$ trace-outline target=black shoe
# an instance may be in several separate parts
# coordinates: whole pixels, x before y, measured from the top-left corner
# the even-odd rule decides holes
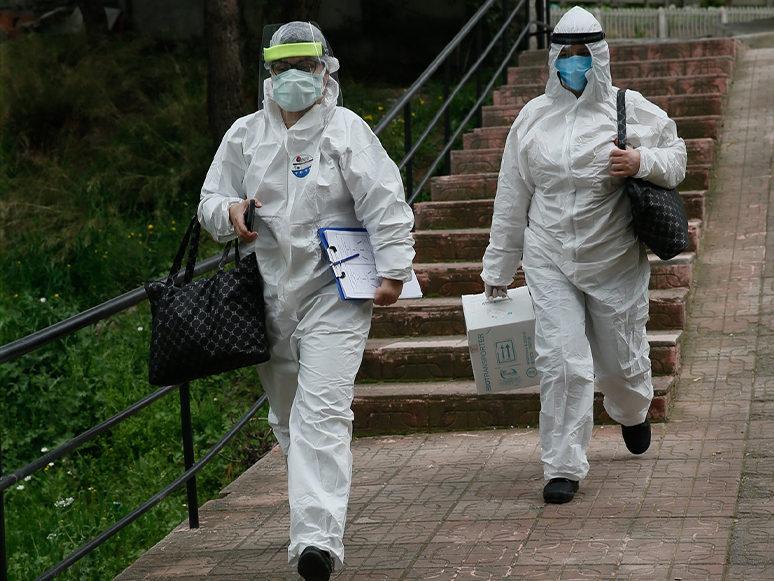
[[[570,501],[574,498],[574,494],[578,491],[579,486],[578,482],[565,478],[552,478],[545,486],[543,490],[543,497],[546,503],[564,504]]]
[[[308,546],[303,551],[299,559],[297,569],[300,576],[306,581],[329,581],[333,568],[333,560],[329,552],[325,551],[313,546]]]
[[[621,425],[622,436],[627,448],[631,453],[639,455],[648,450],[651,442],[651,428],[649,420],[647,418],[643,423],[629,427]]]

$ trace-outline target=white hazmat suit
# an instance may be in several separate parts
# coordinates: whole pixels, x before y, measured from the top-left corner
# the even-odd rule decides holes
[[[343,536],[352,470],[351,441],[353,414],[350,408],[354,392],[354,380],[360,365],[371,322],[372,301],[341,301],[317,231],[322,227],[365,227],[370,235],[379,276],[404,281],[411,280],[413,212],[405,202],[400,173],[367,124],[353,112],[337,106],[338,83],[329,76],[321,103],[316,104],[287,130],[273,94],[271,77],[264,82],[265,108],[236,121],[225,136],[215,156],[202,189],[198,215],[202,224],[219,243],[236,238],[227,208],[254,196],[259,202],[254,229],[259,235],[253,243],[239,246],[243,254],[255,252],[264,281],[266,313],[271,359],[257,368],[270,403],[269,421],[288,462],[288,485],[291,516],[289,563],[295,565],[302,550],[311,545],[330,552],[338,569],[344,558]]]
[[[586,454],[593,426],[593,398],[595,381],[604,395],[604,407],[612,419],[628,427],[644,422],[653,394],[647,336],[649,264],[644,246],[636,239],[631,223],[631,209],[624,190],[625,179],[610,176],[610,154],[617,136],[616,89],[612,84],[607,42],[600,40],[586,44],[592,60],[584,91],[577,97],[560,83],[555,62],[563,46],[552,44],[549,53],[549,76],[545,94],[525,104],[508,134],[500,171],[489,244],[484,257],[482,279],[488,285],[499,287],[511,285],[520,260],[535,307],[537,366],[541,374],[540,438],[545,480],[564,478],[578,482],[589,470]],[[687,157],[684,143],[665,112],[634,91],[626,92],[628,142],[640,152],[640,168],[636,176],[670,188],[683,181]],[[576,6],[555,25],[554,34],[601,33],[600,23],[588,12]]]

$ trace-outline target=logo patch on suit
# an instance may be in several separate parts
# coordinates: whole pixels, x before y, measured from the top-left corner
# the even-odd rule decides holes
[[[310,172],[313,160],[313,157],[306,155],[297,155],[292,160],[292,173],[299,178],[305,178]]]

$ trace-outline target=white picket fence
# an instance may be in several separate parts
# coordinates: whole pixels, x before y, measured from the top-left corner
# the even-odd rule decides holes
[[[688,7],[678,8],[674,7],[666,8],[660,7],[656,9],[638,8],[604,9],[598,7],[590,9],[599,21],[608,39],[698,37],[703,37],[717,32],[724,23],[740,23],[774,18],[774,7],[731,7],[709,8]],[[554,25],[569,8],[551,7],[551,21]]]

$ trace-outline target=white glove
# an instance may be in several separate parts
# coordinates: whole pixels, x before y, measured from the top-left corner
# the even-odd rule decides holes
[[[487,301],[491,302],[497,299],[501,299],[508,298],[507,287],[503,286],[492,286],[485,283],[485,297]]]

